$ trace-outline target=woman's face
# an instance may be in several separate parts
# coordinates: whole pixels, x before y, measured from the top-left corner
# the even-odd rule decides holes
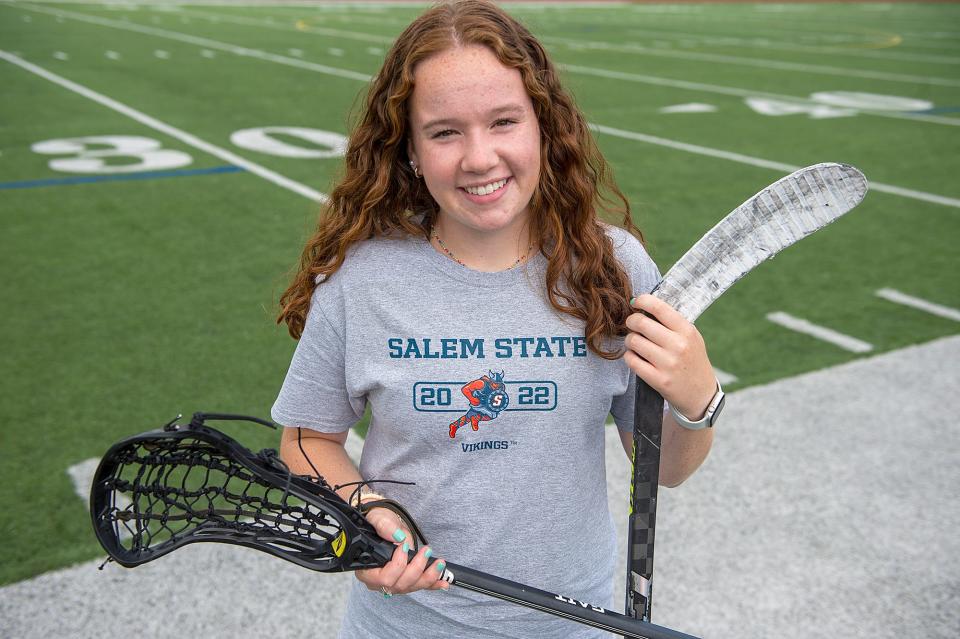
[[[410,100],[410,133],[409,156],[419,167],[428,190],[439,206],[443,226],[450,232],[456,226],[468,233],[519,229],[527,219],[529,201],[539,181],[540,169],[540,133],[537,119],[518,70],[505,67],[488,48],[476,44],[451,49],[427,58],[414,68],[415,87]]]

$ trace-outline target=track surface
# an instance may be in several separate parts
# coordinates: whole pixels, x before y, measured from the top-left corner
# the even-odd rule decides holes
[[[659,514],[655,622],[707,637],[800,639],[815,635],[872,638],[953,637],[960,626],[960,514],[953,489],[960,481],[960,435],[951,416],[960,413],[960,337],[952,337],[737,392],[730,397],[713,453],[704,467],[681,488],[662,491]],[[319,575],[249,550],[214,544],[198,544],[132,571],[111,565],[101,572],[92,561],[0,589],[0,636],[21,638],[117,636],[226,636],[254,632],[315,639],[335,636],[351,575]],[[608,429],[608,482],[615,521],[624,522],[629,468],[614,432]]]

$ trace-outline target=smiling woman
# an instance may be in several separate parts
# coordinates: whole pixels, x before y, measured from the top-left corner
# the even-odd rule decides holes
[[[320,473],[347,498],[357,483],[397,480],[416,484],[376,483],[360,500],[392,499],[406,506],[432,544],[408,556],[410,533],[391,511],[374,507],[366,516],[383,538],[398,544],[393,559],[382,567],[357,572],[340,637],[585,638],[603,636],[597,631],[460,590],[443,595],[442,556],[547,590],[612,607],[615,538],[604,494],[604,422],[611,412],[629,449],[637,373],[691,421],[700,420],[717,387],[701,336],[680,314],[646,296],[660,278],[585,122],[538,40],[493,2],[471,0],[439,4],[415,20],[397,39],[367,91],[364,108],[348,141],[344,172],[304,250],[298,272],[281,299],[281,319],[299,343],[271,415],[285,427],[280,454],[295,473]],[[678,484],[700,464],[710,447],[710,430],[687,430],[665,415],[661,475]],[[370,405],[372,416],[358,469],[344,453],[345,434]],[[615,215],[619,228],[600,220]]]
[[[499,271],[518,264],[529,256],[529,203],[539,181],[540,137],[537,119],[519,71],[503,65],[488,48],[478,45],[467,45],[449,49],[425,60],[416,67],[410,106],[411,132],[407,149],[411,164],[419,169],[430,193],[441,210],[430,237],[437,246],[459,256],[462,264],[480,271]]]

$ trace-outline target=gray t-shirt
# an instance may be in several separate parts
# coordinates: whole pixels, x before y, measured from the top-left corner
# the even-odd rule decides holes
[[[538,254],[522,267],[494,273],[473,271],[438,253],[423,237],[370,239],[352,247],[342,267],[316,289],[302,335],[271,415],[277,423],[329,432],[344,432],[361,417],[368,402],[373,412],[359,467],[363,478],[411,481],[417,485],[375,484],[371,488],[405,505],[426,535],[437,557],[533,586],[612,609],[615,536],[606,498],[603,425],[609,412],[622,430],[632,428],[634,378],[622,358],[610,361],[587,350],[583,322],[555,311],[547,300],[544,279],[546,259]],[[462,637],[466,639],[516,637],[607,637],[606,633],[456,587],[447,592],[427,591],[386,599],[355,580],[340,634],[342,638]],[[618,257],[631,277],[634,294],[649,292],[659,280],[658,270],[638,241],[620,228],[608,227]],[[608,341],[607,346],[622,347],[621,339]]]

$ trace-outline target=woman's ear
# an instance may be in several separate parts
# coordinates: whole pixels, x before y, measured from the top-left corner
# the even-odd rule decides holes
[[[419,161],[415,152],[412,141],[408,137],[406,147],[408,158],[411,161],[417,166],[419,167]]]

